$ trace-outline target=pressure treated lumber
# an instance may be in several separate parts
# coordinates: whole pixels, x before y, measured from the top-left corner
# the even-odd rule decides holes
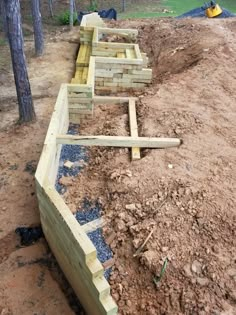
[[[138,30],[132,29],[120,29],[114,28],[98,27],[98,33],[99,35],[102,34],[104,35],[109,34],[119,35],[124,37],[128,37],[132,39],[136,39],[138,35]]]
[[[86,30],[86,27],[94,27],[98,26],[101,27],[105,26],[105,24],[101,18],[98,14],[99,13],[94,12],[83,16],[82,22],[81,23],[81,27],[85,27]]]
[[[88,314],[95,315],[113,315],[117,314],[117,307],[110,294],[110,287],[104,277],[104,268],[97,258],[96,249],[80,225],[74,217],[62,198],[55,189],[55,183],[58,170],[60,153],[62,144],[56,144],[56,136],[59,132],[63,133],[67,131],[69,123],[67,97],[68,84],[62,84],[53,113],[48,130],[40,160],[35,174],[37,196],[39,204],[40,218],[44,234],[60,266]],[[72,89],[72,93],[80,93],[80,89]]]
[[[181,140],[176,138],[163,138],[141,137],[136,137],[114,136],[93,136],[61,135],[57,135],[57,144],[83,145],[86,146],[101,146],[124,147],[132,147],[155,148],[162,148],[175,147],[181,145]]]
[[[49,179],[51,183],[55,182],[56,176],[57,175],[59,159],[61,147],[56,144],[56,135],[59,133],[63,133],[68,130],[69,122],[68,108],[67,95],[67,84],[62,84],[58,95],[54,109],[48,129],[47,135],[45,139],[42,151],[39,162],[37,168],[35,176],[40,185],[43,186],[45,181],[45,176]]]
[[[114,57],[108,58],[102,57],[98,56],[97,58],[96,56],[96,61],[101,63],[108,64],[120,64],[137,65],[142,65],[143,63],[143,59],[135,59],[119,58],[112,58]]]
[[[92,50],[91,46],[87,44],[81,44],[80,47],[78,55],[76,62],[76,66],[79,67],[87,66],[89,65],[89,61]]]
[[[117,308],[110,295],[110,287],[103,275],[103,267],[96,257],[96,250],[94,246],[72,214],[71,212],[53,186],[48,186],[40,190],[38,194],[41,220],[44,233],[47,240],[55,255],[58,262],[66,276],[82,303],[88,314],[95,315],[99,315],[116,314]]]
[[[130,133],[132,137],[138,137],[138,129],[136,113],[136,107],[135,102],[132,98],[131,100],[130,98],[128,108],[129,113],[129,117]],[[132,160],[138,160],[141,158],[140,149],[139,147],[132,147],[131,150],[131,156]]]
[[[132,97],[121,97],[103,96],[94,96],[93,98],[94,104],[123,104],[127,103],[131,100],[136,101],[138,100],[138,98]]]

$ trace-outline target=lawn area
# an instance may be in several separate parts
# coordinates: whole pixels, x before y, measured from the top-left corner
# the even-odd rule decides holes
[[[127,6],[126,12],[118,14],[120,19],[127,18],[146,18],[168,16],[177,16],[182,14],[190,10],[201,6],[204,4],[204,0],[203,1],[199,0],[161,0],[155,2],[151,1],[147,1],[143,4],[140,4],[131,6]],[[236,0],[218,0],[217,3],[221,6],[231,11],[231,12],[236,13]]]

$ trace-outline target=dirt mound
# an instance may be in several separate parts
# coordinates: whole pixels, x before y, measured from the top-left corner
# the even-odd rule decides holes
[[[210,27],[189,21],[185,22],[174,20],[170,24],[168,20],[162,20],[157,23],[150,23],[150,25],[140,26],[140,35],[139,40],[141,49],[146,52],[147,52],[150,57],[150,65],[154,72],[154,81],[160,81],[164,78],[166,78],[172,74],[180,73],[198,64],[203,59],[206,52],[220,44],[221,41],[210,31]]]

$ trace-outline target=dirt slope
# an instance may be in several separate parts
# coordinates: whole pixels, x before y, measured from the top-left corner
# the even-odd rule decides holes
[[[112,24],[121,27],[138,27],[140,32],[139,41],[143,50],[148,52],[154,72],[153,85],[141,96],[138,106],[139,131],[142,136],[161,136],[179,137],[184,140],[180,148],[142,151],[143,158],[139,161],[130,163],[127,150],[111,149],[92,149],[90,166],[68,188],[65,197],[68,203],[78,205],[85,195],[91,200],[99,199],[104,204],[104,215],[109,222],[104,232],[108,235],[113,230],[117,233],[112,245],[116,260],[111,279],[112,293],[120,308],[120,314],[190,314],[236,314],[236,266],[235,245],[236,217],[235,212],[236,200],[235,195],[236,181],[234,164],[235,160],[236,130],[235,96],[236,80],[235,68],[236,50],[235,38],[236,20],[223,21],[196,20],[190,21],[160,20],[158,21],[128,21]],[[126,135],[128,123],[127,109],[121,106],[101,106],[95,109],[95,119],[82,125],[82,134],[99,134]],[[153,282],[153,277],[159,274],[163,263],[167,257],[169,261],[165,275],[157,289]],[[133,254],[153,229],[152,237],[139,257],[134,258]]]

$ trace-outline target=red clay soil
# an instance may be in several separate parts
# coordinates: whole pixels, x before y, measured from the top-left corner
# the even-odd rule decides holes
[[[236,237],[235,159],[236,133],[235,91],[236,87],[236,43],[235,38],[236,20],[166,20],[146,21],[126,21],[112,24],[113,26],[139,28],[139,43],[142,50],[148,53],[154,74],[153,85],[140,95],[137,108],[138,114],[139,134],[143,136],[164,137],[180,137],[184,143],[178,148],[159,150],[142,150],[142,160],[131,162],[129,149],[90,148],[90,163],[78,177],[67,179],[68,189],[64,196],[67,203],[72,207],[78,207],[85,196],[90,200],[100,200],[103,206],[103,215],[107,222],[104,232],[106,238],[115,230],[115,238],[111,245],[114,252],[115,262],[110,280],[113,296],[119,307],[119,314],[127,314],[153,315],[160,314],[217,315],[236,314],[236,257],[235,253]],[[126,106],[101,105],[95,108],[95,119],[83,123],[80,129],[81,134],[128,135],[128,112]],[[132,256],[153,229],[153,234],[138,258]],[[157,286],[153,282],[154,277],[159,275],[166,257],[168,262],[165,274]]]

